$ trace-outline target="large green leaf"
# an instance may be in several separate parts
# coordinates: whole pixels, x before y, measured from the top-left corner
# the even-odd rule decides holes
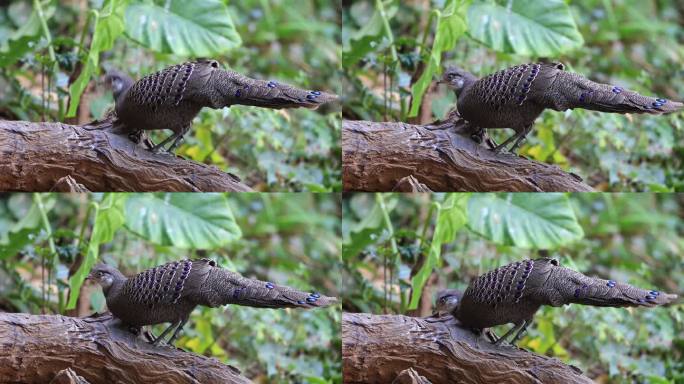
[[[94,12],[94,34],[87,57],[82,70],[75,82],[70,86],[69,93],[70,95],[69,108],[67,112],[67,117],[75,117],[80,101],[80,98],[91,78],[96,72],[99,65],[99,57],[101,52],[111,50],[115,41],[124,32],[123,15],[127,0],[108,0],[103,4],[101,12]]]
[[[154,51],[165,53],[172,53],[183,56],[208,57],[224,53],[240,45],[242,41],[234,26],[232,19],[225,4],[218,0],[152,0],[133,3],[127,8],[125,16],[127,36],[133,40]]]
[[[566,244],[581,238],[584,234],[582,229],[578,223],[568,197],[560,193],[514,193],[510,194],[474,194],[468,202],[468,227],[473,231],[498,244],[507,245],[525,248],[550,249]]]
[[[438,18],[436,33],[435,37],[426,68],[418,80],[412,87],[412,102],[408,117],[414,117],[418,114],[424,93],[432,82],[434,74],[436,74],[440,66],[442,53],[453,49],[458,39],[466,30],[467,26],[465,18],[465,14],[471,0],[448,0],[445,5],[443,12],[437,12]]]
[[[108,193],[104,197],[101,203],[94,203],[95,213],[94,225],[92,231],[88,244],[86,255],[78,270],[69,279],[70,294],[67,309],[75,309],[82,284],[86,277],[97,260],[99,255],[99,248],[101,244],[112,241],[115,233],[124,223],[123,208],[123,203],[129,195],[118,193]]]
[[[470,195],[465,193],[451,193],[446,199],[442,205],[438,205],[438,211],[436,225],[426,261],[412,279],[412,297],[408,309],[412,310],[417,308],[422,292],[425,283],[432,273],[433,269],[439,265],[440,261],[442,244],[454,241],[456,233],[467,223],[468,219],[466,215],[466,204]]]
[[[582,45],[584,41],[577,28],[569,8],[564,0],[514,0],[486,1],[482,0],[472,4],[468,11],[469,32],[470,36],[497,51],[532,56],[553,56],[570,51]]]
[[[175,193],[157,194],[143,193],[133,195],[126,201],[125,212],[126,221],[125,226],[131,231],[156,244],[180,248],[207,249],[217,248],[241,237],[241,231],[235,220],[230,207],[225,196],[221,194],[209,193]]]

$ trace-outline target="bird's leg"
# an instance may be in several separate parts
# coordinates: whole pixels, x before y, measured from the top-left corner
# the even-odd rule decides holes
[[[158,144],[153,147],[152,150],[153,152],[157,152],[160,148],[164,148],[165,145],[172,140],[175,140],[180,134],[181,136],[182,131],[177,131],[179,132],[174,132],[174,134],[168,137]]]
[[[518,331],[523,327],[524,327],[525,322],[524,320],[521,322],[517,323],[507,332],[495,342],[494,341],[494,345],[498,345],[500,344],[511,335]]]
[[[511,141],[515,140],[520,136],[523,134],[524,130],[520,130],[522,131],[516,131],[516,133],[507,139],[501,144],[495,147],[493,150],[496,153],[500,152],[500,150],[508,145]]]
[[[499,337],[489,328],[487,328],[487,329],[483,331],[485,335],[492,343],[496,343],[499,339]]]
[[[189,123],[188,125],[184,127],[181,131],[180,135],[178,135],[172,144],[168,149],[167,151],[172,153],[175,149],[180,143],[183,139],[185,134],[189,131],[190,127]]]
[[[522,335],[526,330],[531,323],[533,319],[529,319],[524,321],[524,324],[517,333],[514,337],[510,343],[510,344],[515,345],[517,341],[521,338]]]
[[[151,344],[154,345],[158,344],[158,342],[164,338],[171,330],[172,329],[177,326],[183,321],[181,320],[178,321],[173,323],[162,332],[158,337],[153,340]]]
[[[532,125],[528,125],[522,130],[523,134],[518,137],[518,138],[513,145],[510,150],[510,152],[515,153],[515,152],[525,139],[527,135],[531,130],[532,129]]]
[[[184,326],[188,320],[189,317],[187,315],[185,318],[181,320],[180,324],[176,327],[176,329],[171,337],[168,341],[167,344],[172,346],[174,341],[178,335],[179,332]]]

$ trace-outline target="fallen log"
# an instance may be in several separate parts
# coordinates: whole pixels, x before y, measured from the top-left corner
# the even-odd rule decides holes
[[[576,367],[563,364],[560,360],[539,355],[507,345],[495,346],[482,336],[478,336],[469,330],[461,328],[456,320],[449,316],[442,318],[418,318],[399,315],[375,315],[363,313],[344,313],[342,319],[342,337],[343,375],[345,383],[377,383],[406,382],[406,370],[411,368],[414,382],[476,384],[500,383],[517,384],[527,383],[562,384],[589,384],[593,382]]]
[[[112,320],[110,315],[82,318],[77,318],[54,315],[34,315],[19,313],[1,313],[0,319],[0,381],[13,383],[71,383],[109,384],[114,383],[252,383],[236,368],[222,363],[215,359],[187,352],[168,346],[153,346],[141,337],[119,327],[117,320]]]
[[[236,176],[222,171],[216,167],[199,163],[168,154],[150,152],[142,139],[138,144],[124,135],[115,133],[110,118],[102,121],[80,126],[57,123],[35,123],[23,121],[0,121],[0,190],[7,191],[129,191],[133,192],[154,191],[193,191],[198,192],[221,191],[252,191]]]
[[[348,191],[387,192],[391,191],[418,192],[429,190],[437,192],[465,191],[482,192],[496,191],[573,192],[593,191],[591,187],[583,182],[579,176],[565,172],[557,166],[538,162],[507,153],[493,153],[484,143],[480,145],[471,139],[471,133],[464,121],[456,117],[451,117],[446,121],[423,126],[404,123],[357,121],[344,120],[342,126],[343,170],[343,190]]]

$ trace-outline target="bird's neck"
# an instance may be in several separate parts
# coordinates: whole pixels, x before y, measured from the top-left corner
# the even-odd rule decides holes
[[[118,105],[123,100],[130,89],[134,83],[133,79],[125,75],[121,75],[121,81],[122,83],[120,89],[113,91],[113,97]]]
[[[464,83],[463,87],[455,91],[457,98],[466,93],[473,85],[478,79],[477,77],[470,73],[466,72],[463,77]]]
[[[114,276],[113,281],[111,285],[107,287],[103,287],[103,294],[108,300],[117,296],[123,288],[124,285],[127,279],[124,275],[117,271],[118,274]]]

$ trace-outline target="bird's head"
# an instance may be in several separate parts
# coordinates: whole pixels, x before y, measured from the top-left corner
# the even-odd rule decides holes
[[[105,86],[111,90],[113,94],[115,100],[118,100],[120,95],[123,95],[133,84],[133,80],[127,75],[117,70],[109,70],[105,76]]]
[[[473,75],[459,67],[455,66],[450,66],[445,69],[439,82],[440,83],[446,84],[448,88],[453,90],[458,96],[464,88],[470,83],[475,81],[476,79]]]
[[[113,284],[116,278],[122,275],[116,268],[103,263],[99,263],[92,268],[89,274],[86,279],[94,281],[101,285],[104,291],[107,291]]]
[[[461,291],[454,289],[446,289],[438,292],[435,305],[433,311],[433,316],[441,317],[445,315],[454,313],[459,305],[462,295]]]

